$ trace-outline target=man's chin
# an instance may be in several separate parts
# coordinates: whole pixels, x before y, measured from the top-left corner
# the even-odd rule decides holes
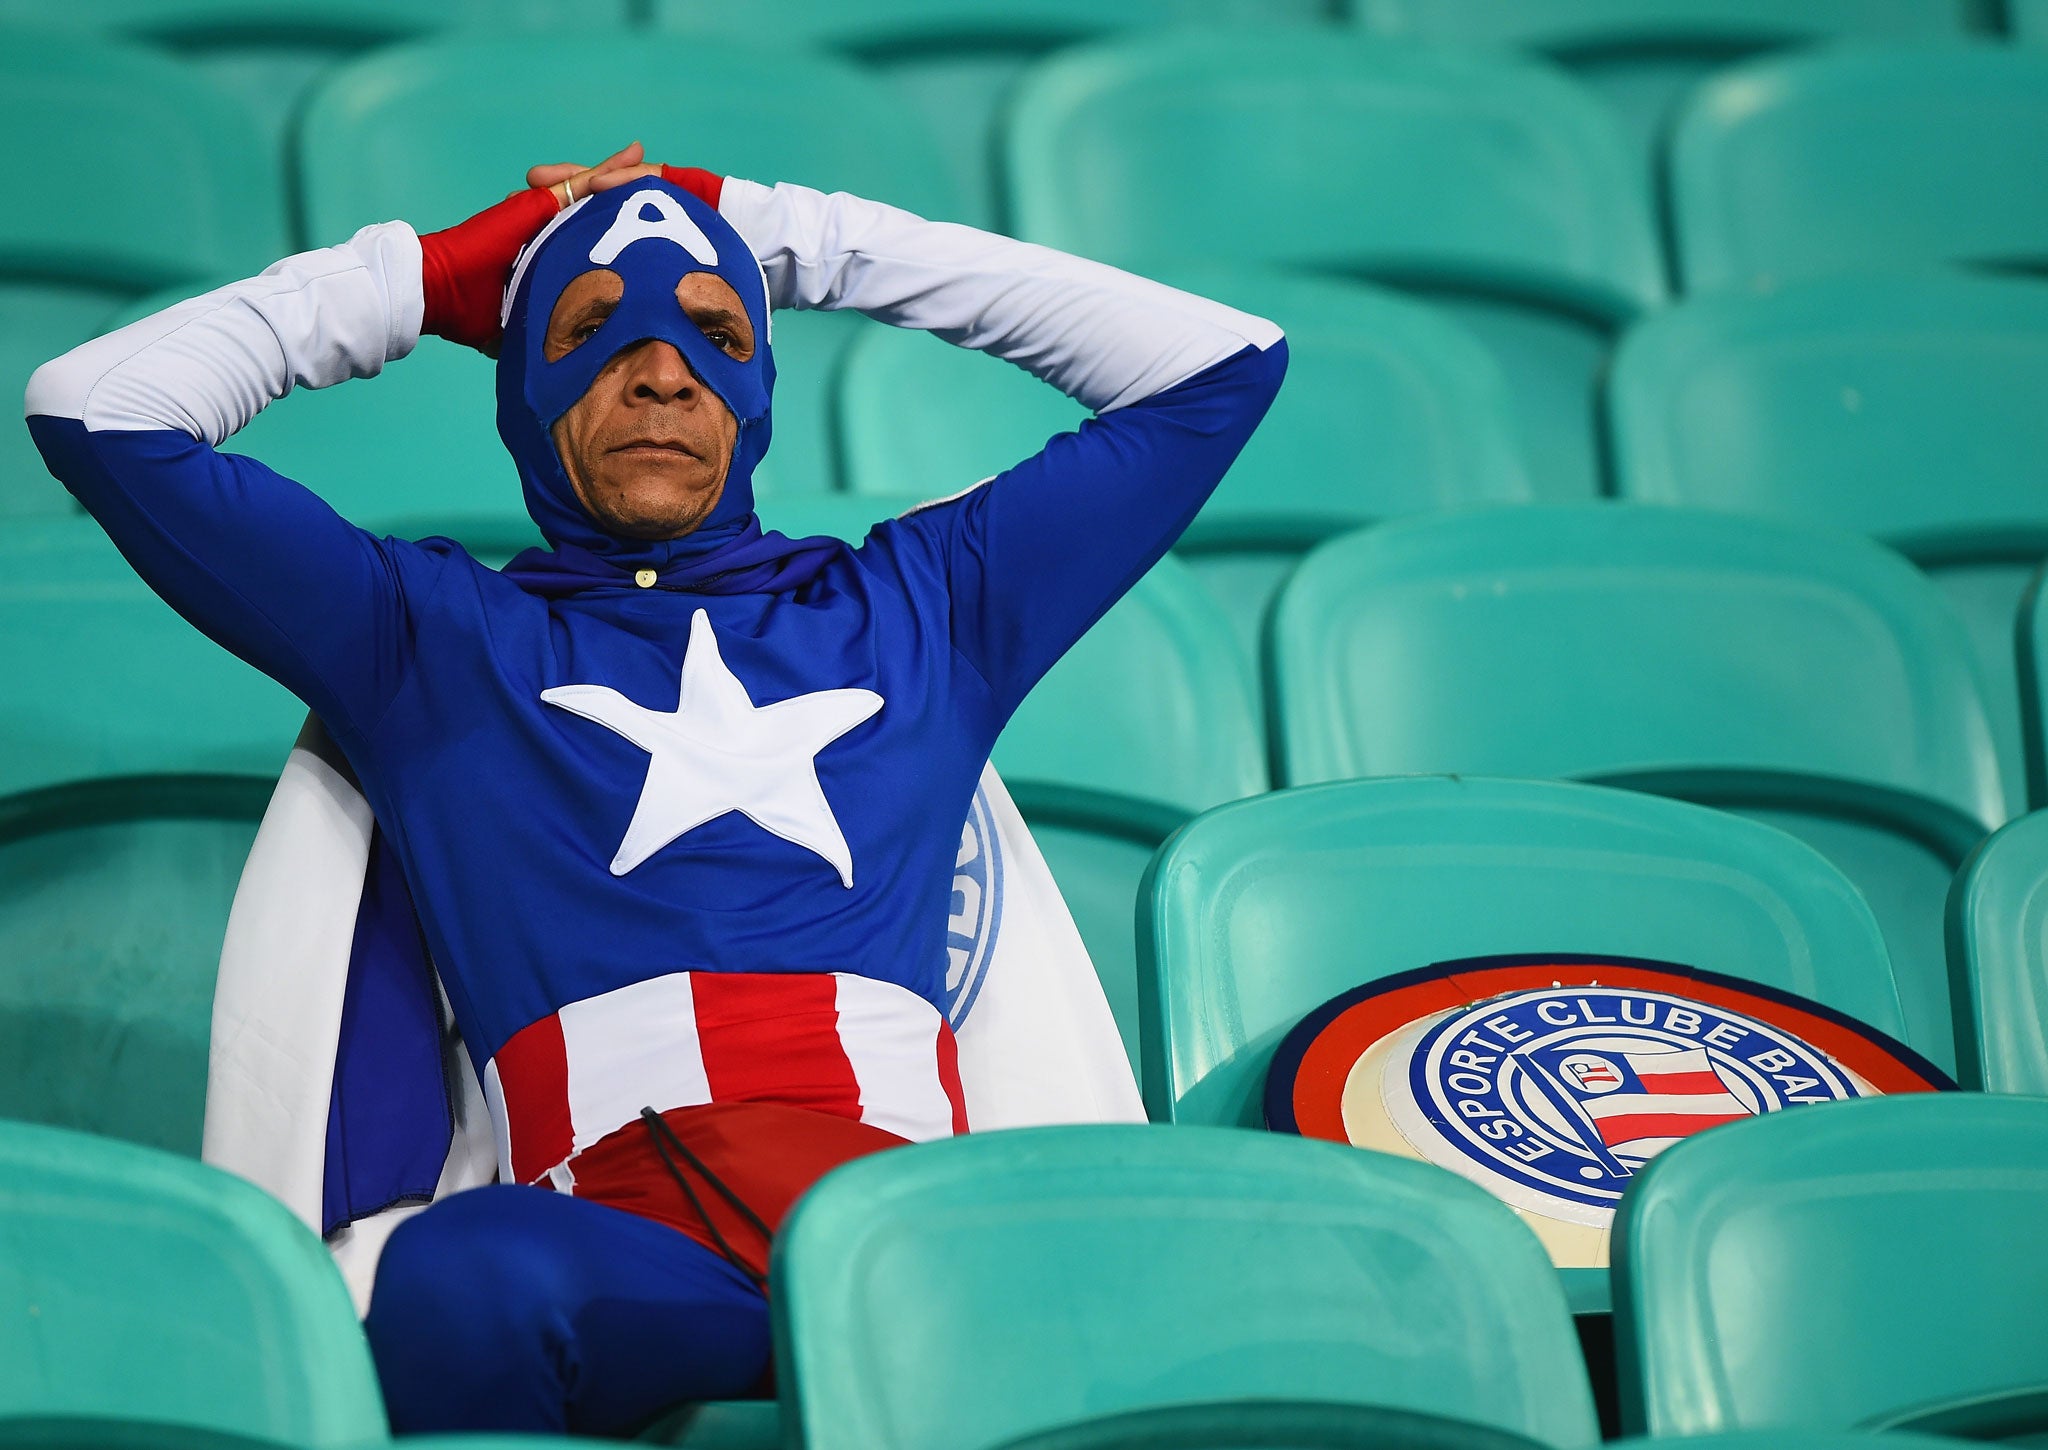
[[[656,504],[637,507],[630,502],[618,504],[583,499],[584,506],[601,530],[612,537],[639,542],[659,542],[680,539],[694,532],[715,510],[723,491],[722,484],[706,498],[681,505],[668,499]]]

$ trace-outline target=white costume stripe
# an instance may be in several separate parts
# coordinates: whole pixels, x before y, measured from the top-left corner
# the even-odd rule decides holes
[[[943,1020],[929,1002],[905,988],[870,978],[835,972],[839,1037],[860,1088],[861,1121],[915,1142],[947,1137],[953,1134],[953,1106],[939,1076],[937,1042]]]
[[[690,973],[673,973],[634,984],[563,1007],[559,1013],[567,1063],[569,1105],[575,1151],[581,1151],[618,1128],[635,1120],[647,1105],[661,1112],[712,1101],[702,1055]]]

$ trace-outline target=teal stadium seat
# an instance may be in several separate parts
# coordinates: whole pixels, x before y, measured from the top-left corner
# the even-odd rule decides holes
[[[153,594],[90,518],[18,520],[0,532],[0,675],[12,683],[0,697],[0,793],[97,776],[175,771],[247,772],[275,779],[304,718],[305,708],[281,687],[209,640]]]
[[[1944,1092],[1835,1103],[1731,1124],[1682,1141],[1650,1164],[1622,1201],[1615,1228],[1616,1341],[1624,1425],[1669,1435],[1752,1429],[1942,1429],[1959,1437],[2037,1442],[2048,1426],[2048,1339],[2039,1332],[2040,1307],[2048,1296],[2048,1099]]]
[[[1276,603],[1270,663],[1278,768],[1285,783],[1429,772],[1594,779],[1731,808],[1784,827],[1816,846],[1859,884],[1884,925],[1905,1014],[1904,1040],[1946,1069],[1955,1062],[1940,921],[1949,881],[1974,842],[2004,820],[2005,796],[1977,673],[1960,626],[1937,587],[1895,554],[1856,536],[1690,510],[1610,504],[1492,511],[1399,522],[1332,541],[1307,557]]]
[[[300,129],[301,202],[310,241],[331,244],[370,222],[402,218],[427,231],[459,221],[521,184],[527,166],[542,161],[599,159],[633,139],[643,140],[653,161],[699,166],[764,182],[787,181],[864,195],[940,219],[961,210],[937,144],[914,111],[883,84],[844,63],[768,45],[700,36],[635,33],[632,37],[580,34],[448,38],[382,51],[334,72],[311,96]],[[826,389],[839,353],[869,322],[847,313],[782,312],[772,330],[777,368],[775,442],[757,477],[761,496],[832,489]]]
[[[0,22],[57,26],[114,37],[165,52],[204,78],[216,91],[239,100],[259,119],[275,172],[285,178],[289,132],[299,104],[318,77],[340,61],[375,47],[458,26],[510,28],[617,25],[625,20],[624,0],[405,0],[85,0],[56,6],[42,0],[0,0]]]
[[[0,1116],[95,1132],[196,1157],[200,1149],[214,981],[230,903],[274,781],[264,776],[166,774],[104,778],[0,796]]]
[[[1347,782],[1283,791],[1213,810],[1188,826],[1160,853],[1148,878],[1140,928],[1144,1098],[1156,1122],[1256,1126],[1263,1122],[1265,1079],[1276,1047],[1301,1018],[1345,990],[1458,958],[1560,951],[1676,962],[1814,998],[1895,1034],[1903,1022],[1881,932],[1867,905],[1838,869],[1790,835],[1719,811],[1631,792],[1555,782],[1435,777]],[[1604,1310],[1604,1275],[1599,1270],[1565,1270],[1578,1308]]]
[[[191,1426],[322,1450],[386,1439],[385,1419],[369,1354],[344,1285],[319,1240],[276,1201],[240,1179],[170,1155],[59,1129],[0,1123],[0,1355],[10,1367],[0,1391],[0,1417],[93,1416]]]
[[[2012,821],[1980,846],[1955,882],[1948,901],[1947,944],[1958,1031],[1959,1082],[1987,1091],[2048,1097],[2048,812],[2036,812]]]
[[[1625,498],[1791,517],[1858,530],[1888,541],[1928,570],[1948,594],[1966,625],[1991,696],[1991,718],[2014,807],[2023,778],[2012,636],[2019,598],[2048,551],[2048,504],[2039,461],[2048,454],[2048,410],[2040,405],[2048,374],[2048,283],[1940,272],[1811,279],[1765,295],[1726,294],[1689,300],[1641,323],[1621,342],[1609,383],[1608,406],[1617,487]]]
[[[774,36],[784,43],[831,50],[882,76],[920,113],[945,150],[950,172],[966,207],[960,219],[984,225],[999,221],[1001,201],[994,174],[1002,109],[1019,78],[1032,63],[1062,46],[1114,31],[1191,23],[1282,24],[1322,19],[1328,8],[1323,0],[1011,0],[998,8],[979,0],[866,0],[856,7],[825,0],[733,0],[711,7],[692,0],[653,0],[656,26],[686,32],[718,31]]]
[[[1506,380],[1494,358],[1474,337],[1436,309],[1356,282],[1297,275],[1247,265],[1169,268],[1160,279],[1277,321],[1288,332],[1289,374],[1275,407],[1178,547],[1227,609],[1248,658],[1256,658],[1264,615],[1273,594],[1302,551],[1336,532],[1381,518],[1461,503],[1526,501],[1532,496]],[[1086,410],[1020,370],[910,331],[874,329],[850,351],[835,390],[835,414],[844,484],[858,493],[942,497],[1034,453],[1050,435],[1077,427]],[[903,426],[913,407],[918,425]]]
[[[1156,847],[1194,812],[1267,789],[1268,776],[1253,677],[1219,609],[1185,565],[1170,557],[1153,567],[1034,688],[999,739],[993,759],[1051,870],[1093,960],[1135,1069],[1138,1055],[1138,996],[1135,921],[1140,881]],[[763,525],[797,536],[821,532],[857,542],[888,506],[875,498],[840,496],[776,501],[762,508]]]
[[[2048,261],[2048,190],[2035,184],[2048,153],[2048,56],[2026,47],[1960,44],[1930,47],[1870,46],[1770,59],[1727,71],[1700,86],[1675,124],[1668,154],[1669,207],[1678,272],[1687,291],[1734,287],[1766,287],[1825,273],[1940,263],[2040,266]]]
[[[1331,29],[1177,31],[1078,49],[1049,61],[1024,78],[1009,116],[1007,159],[1013,222],[1020,236],[1143,270],[1188,262],[1262,262],[1383,279],[1427,295],[1458,314],[1496,353],[1508,378],[1533,482],[1543,498],[1584,498],[1598,492],[1594,396],[1613,330],[1662,298],[1663,285],[1646,180],[1604,107],[1548,66],[1485,50],[1428,47]]]
[[[2048,0],[2006,0],[2006,14],[2009,28],[2014,37],[2020,40],[2037,44],[2048,43]]]
[[[20,198],[0,212],[0,387],[18,400],[34,368],[96,334],[123,304],[154,288],[239,267],[257,271],[284,250],[284,202],[254,122],[243,107],[172,61],[138,50],[55,32],[0,28],[0,136],[11,153],[46,167],[65,157],[137,157],[112,172],[94,166],[43,182],[46,199]],[[74,511],[70,496],[50,478],[24,429],[15,424],[0,445],[0,519]]]
[[[495,363],[478,352],[435,337],[423,337],[412,355],[391,364],[375,378],[355,379],[324,389],[298,389],[266,408],[224,445],[225,451],[253,457],[313,490],[345,518],[374,532],[408,538],[442,535],[458,540],[487,562],[498,564],[542,539],[525,511],[519,478],[496,430]],[[183,301],[201,286],[156,292],[125,311],[115,322],[131,322]]]
[[[831,1173],[800,1202],[775,1243],[778,1380],[791,1437],[813,1450],[986,1450],[1021,1436],[1116,1412],[1242,1399],[1300,1399],[1447,1414],[1571,1450],[1597,1441],[1592,1403],[1559,1284],[1534,1237],[1484,1191],[1436,1167],[1307,1140],[1218,1129],[1098,1126],[982,1134],[876,1155]]]
[[[1378,33],[1450,42],[1512,45],[1547,55],[1614,106],[1651,164],[1666,125],[1691,87],[1720,66],[1763,51],[1835,38],[1934,39],[1966,32],[1975,17],[1969,0],[1683,0],[1516,0],[1351,0],[1353,20]]]

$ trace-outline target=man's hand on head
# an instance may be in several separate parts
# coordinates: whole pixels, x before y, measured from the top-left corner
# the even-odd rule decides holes
[[[517,255],[559,210],[588,194],[661,169],[644,164],[642,145],[636,141],[591,168],[563,162],[537,166],[527,172],[528,186],[456,226],[421,236],[425,305],[421,329],[495,356],[501,337],[498,310]]]

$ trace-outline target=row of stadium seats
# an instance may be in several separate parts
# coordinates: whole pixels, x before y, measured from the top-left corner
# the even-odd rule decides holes
[[[1592,503],[1429,516],[1342,536],[1312,552],[1283,588],[1272,617],[1265,704],[1217,606],[1182,562],[1166,559],[1033,691],[995,753],[1076,915],[1135,1060],[1145,1032],[1138,886],[1157,846],[1193,813],[1281,786],[1378,776],[1446,774],[1594,780],[1749,816],[1800,836],[1850,877],[1880,922],[1906,1041],[1945,1068],[1967,1063],[1992,1023],[1953,1019],[1943,911],[1955,876],[1981,839],[2020,809],[2020,787],[1999,762],[1979,676],[1942,592],[1897,555],[1855,536],[1678,509]],[[0,540],[0,665],[21,686],[0,701],[3,774],[19,836],[46,837],[5,874],[9,1015],[23,1072],[0,1110],[191,1147],[214,956],[248,835],[303,712],[283,691],[202,638],[148,592],[88,519],[25,522]],[[176,790],[140,815],[183,822],[140,829],[106,777],[196,771],[244,775],[205,816]],[[871,501],[837,497],[790,504],[778,523],[858,538],[875,513]],[[2022,623],[2030,682],[2048,680],[2048,599],[2034,599]],[[97,1079],[68,1069],[80,1060],[116,1064]],[[2041,1033],[2039,1015],[1997,1031]],[[2037,701],[2031,755],[2043,759]]]
[[[1278,1444],[1339,1450],[1582,1450],[1599,1437],[1564,1288],[1535,1238],[1489,1193],[1442,1168],[1347,1146],[1223,1127],[1024,1129],[903,1148],[839,1169],[806,1196],[775,1242],[779,1403],[728,1403],[681,1414],[662,1438],[701,1450],[1027,1450]],[[1977,1439],[2022,1438],[2044,1426],[2038,1308],[2048,1287],[2048,1100],[1944,1092],[1821,1105],[1741,1121],[1680,1141],[1633,1178],[1615,1218],[1614,1304],[1624,1428],[1672,1436],[1771,1429],[1773,1447],[1832,1447],[1831,1431],[1884,1428],[1869,1450],[1932,1450],[1913,1429]],[[0,1123],[0,1274],[20,1312],[0,1332],[12,1370],[0,1388],[0,1418],[77,1416],[43,1450],[151,1447],[148,1426],[187,1427],[161,1450],[247,1450],[278,1443],[318,1450],[385,1440],[379,1391],[345,1290],[316,1237],[273,1200],[235,1178],[165,1154],[58,1129]]]
[[[2037,0],[1898,0],[1676,0],[1649,6],[1602,0],[1531,0],[1510,6],[1480,0],[1158,0],[1019,0],[996,9],[970,0],[888,0],[849,8],[822,0],[734,0],[713,7],[686,0],[617,0],[571,5],[562,0],[439,0],[408,5],[389,0],[244,0],[227,7],[210,0],[94,0],[53,10],[32,0],[0,3],[0,23],[56,25],[151,46],[171,54],[250,106],[281,154],[300,100],[324,72],[372,47],[448,32],[634,28],[772,38],[779,45],[833,53],[879,75],[932,125],[963,194],[984,205],[994,196],[990,159],[1002,105],[1024,69],[1059,47],[1117,32],[1189,23],[1294,24],[1333,20],[1373,35],[1519,48],[1563,66],[1604,99],[1638,148],[1649,150],[1690,87],[1711,71],[1752,55],[1825,40],[1938,40],[2002,30],[2029,41],[2048,36]]]
[[[1170,29],[1065,52],[1028,70],[1003,111],[1004,222],[1022,236],[1147,270],[1194,262],[1267,263],[1394,283],[1474,331],[1506,376],[1531,486],[1548,497],[1597,491],[1594,391],[1617,330],[1667,297],[1653,186],[1599,103],[1549,66],[1496,50],[1395,41],[1332,27],[1270,26],[1261,30]],[[237,103],[161,57],[71,37],[19,31],[0,46],[0,131],[21,153],[118,152],[137,133],[157,138],[150,163],[95,191],[92,207],[14,207],[0,221],[0,301],[11,377],[94,331],[143,290],[254,271],[299,241],[335,241],[364,223],[396,217],[443,226],[498,198],[536,157],[599,156],[634,134],[658,151],[739,174],[850,189],[937,216],[984,217],[947,171],[940,136],[899,94],[846,62],[718,35],[498,35],[431,40],[378,52],[333,73],[308,100],[294,132],[292,184],[286,187]],[[2029,266],[2048,256],[2048,212],[2032,179],[2048,146],[2048,50],[1960,42],[1805,52],[1728,72],[1698,90],[1662,154],[1671,251],[1687,292],[1747,288],[1830,271],[1959,262]],[[857,319],[795,322],[785,337],[784,408],[821,421],[823,386]],[[830,479],[822,454],[785,443],[777,463],[800,486]]]

